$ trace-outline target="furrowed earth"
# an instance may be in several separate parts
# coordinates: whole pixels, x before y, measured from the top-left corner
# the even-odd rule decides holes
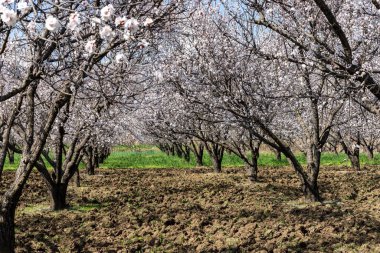
[[[320,189],[325,200],[323,203],[312,203],[305,201],[299,189],[299,184],[294,171],[289,168],[261,168],[260,182],[252,183],[248,181],[243,169],[225,169],[223,174],[214,174],[209,168],[185,169],[99,169],[96,176],[81,175],[81,188],[70,184],[68,200],[70,208],[63,211],[49,211],[49,198],[43,181],[37,172],[33,172],[25,190],[16,213],[16,230],[17,252],[380,252],[380,170],[376,168],[365,168],[359,174],[346,168],[322,168],[320,179]],[[3,182],[9,184],[14,176],[13,172],[5,172]]]

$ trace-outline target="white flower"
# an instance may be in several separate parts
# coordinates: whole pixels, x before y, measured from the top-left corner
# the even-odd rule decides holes
[[[144,38],[138,45],[142,48],[144,48],[148,46],[149,46],[149,44]]]
[[[86,43],[85,48],[85,50],[90,54],[94,53],[96,44],[96,40],[90,40]]]
[[[134,18],[130,18],[132,19],[128,19],[125,23],[125,28],[131,32],[132,33],[136,32],[137,31],[139,27],[139,22]]]
[[[3,9],[2,12],[1,19],[6,25],[11,26],[15,25],[15,24],[17,21],[17,13],[12,10],[7,9]]]
[[[117,55],[116,53],[115,60],[117,64],[118,62],[118,64],[126,61],[126,56],[122,53],[118,53]]]
[[[147,19],[146,17],[146,19],[143,24],[145,25],[143,26],[148,26],[153,23],[153,19],[152,19],[148,17]]]
[[[45,26],[47,30],[52,31],[57,31],[59,29],[60,25],[60,24],[57,18],[56,18],[52,16],[48,16],[48,17],[45,21]]]
[[[95,17],[91,19],[91,24],[92,26],[96,26],[97,24],[101,24],[101,19]]]
[[[110,4],[106,6],[101,9],[101,19],[105,20],[106,21],[110,19],[114,13],[114,8],[112,4]]]
[[[100,37],[103,39],[107,39],[107,40],[111,38],[113,36],[113,32],[112,28],[108,25],[106,25],[101,29],[100,33]]]
[[[74,30],[79,26],[81,22],[79,14],[77,12],[70,14],[69,21],[69,22],[67,26],[68,29],[70,30]]]
[[[128,41],[131,39],[131,35],[129,31],[124,34],[124,38],[127,42]]]
[[[115,21],[115,25],[118,27],[119,26],[125,26],[126,21],[127,21],[126,17],[116,17]]]
[[[19,1],[21,2],[17,3],[17,8],[18,10],[22,10],[28,8],[28,2],[26,1]]]
[[[31,21],[27,26],[27,28],[30,33],[34,33],[36,30],[36,25],[35,21]]]

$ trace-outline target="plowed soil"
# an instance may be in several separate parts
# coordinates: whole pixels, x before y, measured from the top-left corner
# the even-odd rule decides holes
[[[261,168],[259,183],[249,183],[243,169],[229,169],[220,174],[215,174],[206,168],[188,170],[180,169],[150,169],[98,170],[95,176],[82,175],[82,184],[80,188],[70,184],[68,200],[70,208],[63,211],[49,211],[49,197],[44,184],[37,172],[33,172],[17,210],[16,225],[17,252],[24,252],[380,252],[380,169],[366,167],[360,174],[343,168],[323,168],[320,177],[320,189],[325,200],[323,203],[310,203],[303,199],[295,173],[289,168]],[[6,172],[4,180],[9,183],[13,176],[13,172]]]

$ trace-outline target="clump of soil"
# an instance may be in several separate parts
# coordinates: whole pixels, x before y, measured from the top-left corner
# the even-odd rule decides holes
[[[57,212],[49,211],[49,199],[41,178],[36,172],[32,174],[19,206],[16,219],[17,247],[18,252],[193,252],[380,252],[380,170],[368,169],[360,174],[335,168],[323,168],[320,177],[320,188],[326,201],[322,203],[313,203],[305,202],[298,187],[299,183],[293,171],[287,168],[262,168],[259,182],[250,184],[243,169],[229,169],[223,174],[214,174],[207,168],[189,170],[179,169],[147,169],[99,170],[97,175],[93,176],[82,175],[82,187],[70,186],[68,200],[71,206],[69,209]],[[6,172],[4,180],[9,183],[13,176],[12,172]]]

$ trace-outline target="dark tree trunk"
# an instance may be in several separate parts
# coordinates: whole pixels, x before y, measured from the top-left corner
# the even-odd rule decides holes
[[[222,159],[218,158],[220,157],[214,156],[212,157],[213,165],[214,172],[219,173],[223,172],[222,171]]]
[[[10,164],[14,164],[15,163],[14,152],[13,150],[9,149],[8,150],[8,156],[9,162]]]
[[[310,200],[315,201],[316,201],[320,199],[319,192],[318,181],[317,181],[319,173],[320,167],[320,163],[321,153],[315,145],[312,145],[306,153],[307,161],[307,168],[309,176],[309,182],[311,190],[308,190],[305,186],[305,184],[303,184],[303,190],[305,194]],[[313,191],[319,194],[315,197],[312,193]]]
[[[281,152],[277,150],[275,152],[277,161],[281,161]]]
[[[94,153],[93,149],[90,145],[87,149],[86,154],[85,160],[86,166],[86,168],[88,175],[95,175],[95,164],[94,157],[93,153]]]
[[[76,171],[76,186],[79,187],[80,187],[80,175],[79,168],[77,168]]]
[[[175,149],[174,145],[171,145],[170,148],[170,153],[173,157],[174,156],[176,155],[175,150]]]
[[[246,164],[246,166],[248,174],[248,179],[252,182],[257,182],[258,180],[258,172],[257,163],[256,165],[254,164]]]
[[[223,172],[222,171],[222,162],[225,148],[222,146],[216,143],[210,143],[212,144],[205,143],[205,146],[207,151],[212,159],[214,172],[219,173]]]
[[[302,167],[292,152],[288,149],[284,149],[284,154],[287,158],[287,159],[296,172],[301,182],[301,187],[304,194],[306,198],[312,201],[321,201],[321,197],[320,196],[318,186],[315,180],[314,184],[309,180],[308,176],[304,171]]]
[[[248,173],[248,177],[251,182],[257,182],[258,178],[258,165],[259,151],[259,147],[254,147],[252,151],[252,156],[251,163],[246,165],[247,167]]]
[[[186,162],[190,162],[190,155],[191,151],[189,147],[188,146],[184,146],[184,158]]]
[[[182,150],[179,145],[176,144],[175,147],[175,152],[178,157],[181,158],[183,157],[183,154]]]
[[[192,139],[191,144],[192,150],[195,156],[196,160],[196,165],[198,166],[202,166],[204,165],[203,162],[204,146],[201,142],[198,146]]]
[[[93,159],[88,159],[91,161],[87,162],[86,167],[88,175],[95,175],[95,167],[92,161],[91,160]]]
[[[99,166],[99,157],[98,148],[95,147],[93,150],[94,150],[93,153],[93,160],[95,168],[98,168]]]
[[[348,156],[351,163],[352,170],[353,169],[357,171],[360,171],[360,165],[359,152],[355,153],[355,151],[353,154],[349,154]]]
[[[12,253],[14,252],[15,244],[15,226],[14,221],[15,211],[15,207],[12,206],[7,209],[3,210],[2,211],[0,215],[0,253]]]
[[[203,163],[203,152],[202,150],[202,154],[198,154],[194,155],[196,156],[196,164],[197,166],[201,166],[205,165]]]
[[[32,170],[33,166],[31,164],[29,158],[23,158],[17,171],[15,180],[12,184],[8,190],[3,196],[1,200],[0,215],[0,253],[5,253],[14,252],[15,242],[15,226],[14,221],[16,208],[18,203],[27,180]],[[25,157],[26,155],[24,152],[23,154]]]
[[[66,208],[67,206],[66,198],[67,194],[67,189],[68,185],[65,183],[57,183],[56,185],[52,186],[50,190],[51,204],[51,210],[62,210]]]
[[[373,160],[374,158],[374,148],[370,146],[365,145],[365,149],[368,159]]]

